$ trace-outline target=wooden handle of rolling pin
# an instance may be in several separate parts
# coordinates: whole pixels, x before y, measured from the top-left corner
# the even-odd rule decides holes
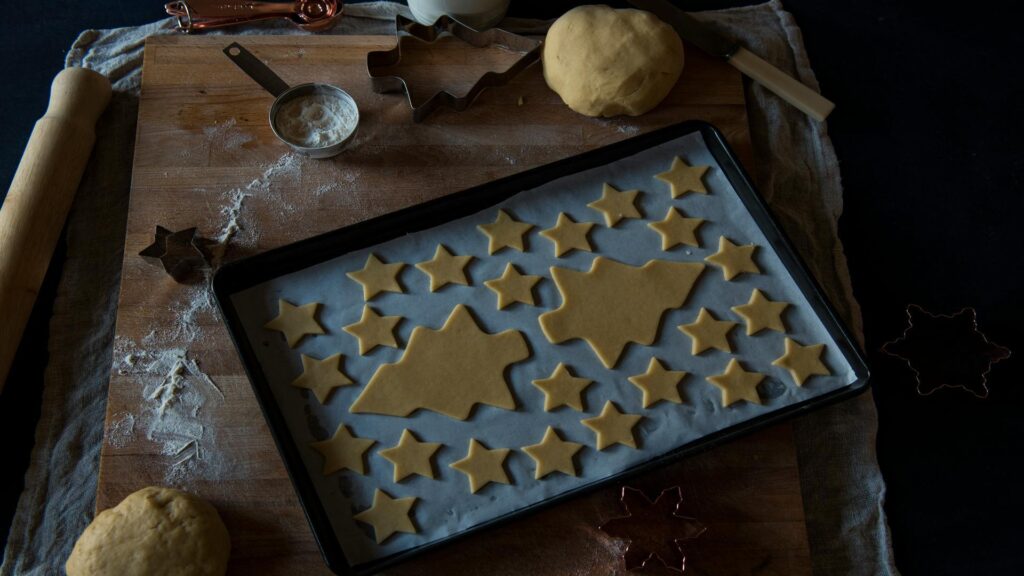
[[[0,393],[3,388],[14,356],[68,213],[95,140],[95,124],[110,100],[111,90],[108,78],[85,68],[67,68],[56,75],[51,87],[50,100],[46,113],[35,125],[0,212]]]
[[[728,61],[733,66],[749,77],[762,85],[819,122],[824,120],[836,106],[832,102],[794,78],[744,48],[740,48]]]

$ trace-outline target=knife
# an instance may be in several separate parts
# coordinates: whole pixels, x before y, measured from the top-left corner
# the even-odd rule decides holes
[[[823,121],[835,107],[833,103],[802,83],[746,49],[738,42],[724,37],[666,0],[629,0],[630,4],[642,10],[649,11],[674,28],[681,38],[691,43],[710,55],[723,59],[743,73],[811,117],[818,121]]]

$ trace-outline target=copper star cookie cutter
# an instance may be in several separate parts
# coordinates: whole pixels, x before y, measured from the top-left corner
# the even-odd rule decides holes
[[[443,16],[431,25],[423,25],[401,15],[396,15],[396,46],[390,50],[369,52],[367,56],[367,69],[371,82],[371,89],[377,93],[404,92],[411,109],[413,121],[418,124],[439,107],[444,106],[460,111],[466,110],[484,89],[504,85],[526,68],[541,58],[542,40],[525,37],[495,27],[482,32],[471,28],[448,16]],[[503,72],[490,71],[482,75],[462,97],[456,96],[445,90],[439,91],[418,106],[414,102],[411,92],[404,78],[386,73],[385,70],[396,66],[401,62],[403,45],[412,39],[432,43],[445,35],[450,35],[478,48],[498,46],[523,55]]]

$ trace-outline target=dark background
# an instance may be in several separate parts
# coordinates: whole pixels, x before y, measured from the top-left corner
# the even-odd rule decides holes
[[[841,164],[846,206],[840,225],[856,294],[863,308],[867,354],[873,370],[872,385],[880,416],[879,461],[888,486],[887,508],[898,568],[906,575],[1023,574],[1024,497],[1018,468],[1024,434],[1021,331],[1024,321],[1020,216],[1024,210],[1024,149],[1019,140],[1024,123],[1024,84],[1020,76],[1024,40],[1012,4],[986,3],[945,10],[940,3],[906,3],[876,0],[787,0],[784,6],[795,15],[824,94],[838,104],[827,124]],[[0,28],[0,72],[7,90],[0,100],[0,190],[7,189],[34,121],[45,112],[50,80],[62,67],[66,50],[81,29],[137,25],[163,17],[160,0],[108,0],[40,2],[0,0],[4,21]],[[1018,353],[991,369],[989,398],[982,400],[960,390],[944,389],[928,397],[917,395],[913,375],[905,364],[878,351],[882,345],[902,334],[910,302],[937,313],[951,314],[966,306],[975,307],[980,327],[990,339]],[[34,436],[46,357],[47,322],[63,256],[57,253],[0,402],[3,473],[0,478],[0,542],[5,541]],[[513,0],[510,15],[553,18],[578,2]],[[704,1],[676,3],[693,10],[749,3]]]

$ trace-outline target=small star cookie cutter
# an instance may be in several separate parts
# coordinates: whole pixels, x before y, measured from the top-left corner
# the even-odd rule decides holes
[[[620,495],[620,503],[626,515],[609,519],[597,528],[614,538],[628,541],[621,558],[626,571],[640,570],[651,567],[657,563],[673,571],[682,573],[686,571],[686,554],[683,548],[684,543],[697,538],[707,531],[707,527],[695,519],[682,514],[683,499],[681,486],[675,486],[664,489],[652,502],[641,489],[623,486]]]
[[[443,16],[431,25],[424,25],[398,14],[395,19],[397,45],[390,50],[369,52],[367,56],[367,69],[371,82],[372,90],[376,93],[404,92],[411,109],[413,122],[418,123],[422,121],[440,106],[446,106],[460,112],[468,108],[484,89],[504,85],[523,70],[541,58],[542,40],[525,37],[497,28],[480,31],[471,28],[448,16]],[[405,79],[385,72],[401,62],[403,45],[413,38],[428,43],[434,42],[444,35],[450,35],[478,48],[495,45],[523,55],[503,72],[490,71],[482,75],[471,87],[464,96],[459,97],[443,90],[436,93],[417,107]]]
[[[207,248],[209,241],[199,236],[195,227],[173,232],[157,224],[153,242],[138,254],[152,264],[162,267],[177,283],[186,284],[195,279],[197,271],[207,266],[209,261],[209,254]]]

